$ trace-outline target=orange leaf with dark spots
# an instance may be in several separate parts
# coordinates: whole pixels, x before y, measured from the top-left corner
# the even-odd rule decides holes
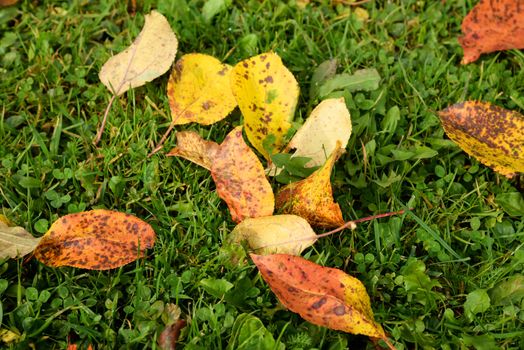
[[[90,211],[66,215],[55,221],[34,250],[35,257],[44,264],[54,267],[67,266],[97,270],[105,270],[119,267],[136,260],[145,249],[153,247],[155,240],[155,233],[150,225],[130,214],[107,210],[98,209]]]
[[[363,284],[357,279],[348,275],[339,269],[323,267],[300,257],[286,254],[262,255],[249,254],[258,268],[262,276],[283,305],[306,320],[314,324],[354,334],[360,334],[387,340],[382,328],[374,319],[369,297]]]
[[[266,178],[263,166],[255,154],[247,145],[244,141],[242,135],[242,127],[236,127],[227,136],[215,154],[211,167],[211,173],[216,185],[218,194],[227,204],[231,212],[232,220],[238,223],[247,218],[272,215],[274,208],[274,197],[271,186]]]
[[[218,144],[212,141],[206,141],[197,133],[193,131],[182,131],[177,133],[177,146],[170,151],[166,156],[177,156],[182,157],[195,163],[211,171],[211,165],[215,155],[218,150],[219,146]]]
[[[519,0],[481,0],[468,14],[464,19],[462,23],[462,29],[463,35],[458,39],[464,51],[463,64],[473,62],[479,58],[481,54],[504,50],[524,48],[524,3]]]
[[[342,152],[340,145],[340,141],[337,141],[336,148],[322,167],[305,179],[285,186],[276,196],[276,207],[286,214],[292,214],[300,216],[307,220],[312,226],[328,228],[338,227],[344,224],[344,220],[339,205],[334,202],[330,178],[332,169],[335,162]]]
[[[516,172],[524,172],[524,118],[522,114],[499,107],[486,102],[468,101],[453,105],[438,113],[445,131],[450,138],[460,146],[463,150],[494,170],[508,177],[512,177]]]

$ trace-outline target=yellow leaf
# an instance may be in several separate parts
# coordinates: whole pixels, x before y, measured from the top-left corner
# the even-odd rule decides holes
[[[307,157],[312,159],[305,165],[308,167],[321,166],[326,162],[327,158],[335,149],[338,141],[344,150],[351,135],[352,127],[350,116],[343,97],[323,100],[311,113],[303,125],[292,138],[287,147],[291,149],[296,149],[294,156]]]
[[[0,223],[0,259],[21,257],[32,252],[39,243],[40,239],[34,237],[22,227],[10,227],[1,220]]]
[[[211,168],[211,173],[216,184],[218,194],[227,204],[230,210],[233,221],[240,222],[246,218],[272,215],[274,208],[274,196],[270,185],[265,176],[263,167],[256,155],[245,143],[242,136],[242,127],[238,127],[231,131],[220,146],[214,157]]]
[[[157,11],[153,11],[145,17],[145,23],[143,29],[133,43],[122,52],[110,58],[103,66],[99,74],[99,78],[106,87],[116,95],[120,95],[132,88],[141,86],[167,72],[174,60],[177,50],[178,41],[168,22],[164,16]]]
[[[438,113],[447,135],[465,151],[487,166],[506,176],[511,177],[518,172],[524,172],[524,118],[522,114],[483,102],[471,101],[465,101],[451,106]]]
[[[154,247],[155,233],[149,224],[130,214],[107,210],[98,209],[90,211],[66,215],[55,221],[43,237],[34,251],[35,257],[44,264],[55,267],[62,266],[71,266],[81,268],[97,270],[104,270],[122,266],[135,260],[142,254],[145,249]]]
[[[170,77],[167,87],[167,91],[173,124],[178,125],[194,122],[205,125],[209,125],[223,119],[235,108],[237,104],[231,90],[230,74],[231,66],[222,63],[212,56],[196,53],[184,55],[177,61]]]
[[[348,275],[339,269],[323,267],[300,257],[286,254],[277,254],[264,256],[251,254],[251,258],[257,266],[263,278],[267,282],[282,304],[308,321],[314,324],[354,334],[361,334],[387,341],[386,336],[381,326],[375,322],[368,295],[364,286],[358,279]]]
[[[293,75],[283,64],[280,57],[271,51],[242,61],[235,65],[231,73],[232,89],[244,118],[244,125],[248,139],[255,148],[269,160],[268,154],[263,145],[264,140],[270,135],[274,135],[274,142],[270,145],[275,151],[279,151],[283,146],[285,137],[291,125],[299,93],[299,87]]]
[[[21,336],[18,334],[8,329],[0,329],[0,340],[5,343],[10,343],[18,340]]]
[[[305,179],[285,186],[276,196],[276,207],[284,213],[297,215],[302,217],[308,221],[313,227],[322,227],[327,228],[338,227],[344,224],[341,211],[339,205],[333,200],[330,178],[331,173],[334,163],[341,153],[340,142],[337,142],[336,148],[323,166]]]
[[[236,226],[230,236],[229,241],[235,243],[247,240],[249,246],[258,254],[266,255],[280,253],[296,255],[300,255],[302,251],[316,242],[316,234],[306,220],[296,215],[276,215],[271,216],[252,218],[246,219]]]
[[[177,156],[182,157],[199,165],[211,171],[211,165],[216,153],[219,149],[219,145],[212,141],[205,141],[198,133],[191,131],[182,131],[177,133],[177,146],[170,151],[166,156]]]

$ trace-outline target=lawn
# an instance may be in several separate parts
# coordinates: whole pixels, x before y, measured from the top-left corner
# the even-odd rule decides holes
[[[106,60],[129,45],[143,27],[144,15],[154,8],[166,16],[179,39],[178,55],[194,52],[208,53],[231,65],[253,55],[272,50],[280,55],[302,89],[294,121],[301,123],[320,100],[310,96],[311,74],[320,63],[336,57],[339,73],[374,67],[382,77],[378,89],[370,92],[341,92],[352,115],[353,132],[345,154],[337,161],[332,179],[334,195],[346,220],[413,207],[405,215],[376,220],[319,241],[302,255],[320,265],[339,268],[365,283],[376,318],[398,349],[524,349],[524,214],[521,182],[504,178],[466,154],[446,137],[435,112],[463,100],[483,100],[511,110],[524,111],[524,54],[517,50],[484,55],[474,64],[460,65],[462,50],[458,43],[461,21],[477,1],[369,1],[358,8],[315,1],[302,10],[292,1],[237,1],[208,21],[202,14],[203,1],[138,1],[137,15],[130,15],[126,1],[70,1],[26,1],[0,11],[0,214],[39,237],[59,216],[100,207],[131,213],[150,223],[157,233],[157,243],[145,258],[118,269],[100,272],[66,267],[50,268],[30,258],[0,262],[0,339],[7,329],[17,340],[1,346],[13,349],[64,349],[69,342],[98,349],[154,349],[166,320],[167,304],[177,304],[188,321],[180,336],[178,347],[188,349],[254,349],[262,349],[271,336],[284,344],[286,349],[374,349],[369,339],[312,325],[281,306],[252,263],[232,267],[220,248],[235,225],[207,170],[180,158],[166,157],[165,152],[177,143],[172,133],[162,151],[147,157],[169,125],[169,106],[166,94],[167,74],[143,87],[131,90],[115,101],[101,142],[95,147],[92,142],[111,94],[100,82],[97,74]],[[205,138],[221,142],[232,128],[243,123],[238,108],[227,118],[211,126],[177,126],[175,130],[196,130]],[[243,348],[238,343],[241,329],[249,333],[245,313],[258,318],[268,331]],[[362,19],[364,9],[370,18]]]

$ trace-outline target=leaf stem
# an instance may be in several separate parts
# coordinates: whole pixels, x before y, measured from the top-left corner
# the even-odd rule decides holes
[[[155,154],[157,152],[161,149],[165,141],[170,134],[173,129],[175,125],[172,121],[172,123],[170,123],[169,127],[162,137],[158,144],[155,147],[148,155],[148,158]]]
[[[113,94],[105,110],[102,121],[101,125],[97,133],[97,135],[94,142],[94,145],[97,146],[97,145],[101,139],[107,120],[108,114],[113,103],[116,97],[116,94]]]

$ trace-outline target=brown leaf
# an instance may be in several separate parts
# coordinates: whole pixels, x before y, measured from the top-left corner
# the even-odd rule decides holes
[[[387,338],[382,328],[374,319],[369,297],[363,284],[357,279],[348,275],[339,269],[323,267],[300,257],[284,254],[266,255],[266,256],[251,254],[250,255],[263,277],[282,304],[308,321],[314,324],[354,334],[362,334],[374,338]]]
[[[450,106],[438,113],[447,135],[465,151],[486,165],[490,166],[496,171],[511,178],[516,172],[524,172],[524,116],[516,112],[507,110],[485,102],[467,101]]]
[[[177,146],[170,151],[166,156],[177,156],[182,157],[199,165],[211,171],[211,165],[216,153],[219,149],[219,145],[212,141],[206,141],[197,133],[193,131],[182,131],[177,133]]]
[[[34,237],[22,227],[9,227],[0,216],[0,259],[21,257],[32,252],[38,244],[41,238],[36,238]]]
[[[67,215],[55,221],[48,231],[42,238],[34,252],[35,257],[46,265],[55,267],[62,266],[70,266],[87,269],[104,270],[119,267],[135,260],[139,257],[139,249],[142,253],[146,248],[152,248],[155,240],[155,233],[149,224],[130,214],[107,210],[98,209],[90,211]]]
[[[504,50],[524,48],[524,4],[519,0],[481,0],[468,14],[464,19],[462,23],[462,30],[463,34],[458,40],[464,50],[463,64],[471,63],[478,59],[481,54]]]
[[[167,325],[160,335],[158,339],[158,344],[161,350],[176,350],[176,344],[180,335],[180,330],[186,326],[186,321],[182,319],[178,319],[175,323]]]
[[[238,223],[246,218],[272,215],[274,208],[274,197],[271,186],[265,176],[263,167],[256,155],[245,143],[242,136],[242,127],[236,127],[227,136],[216,153],[211,168],[211,173],[216,184],[218,194],[227,204],[231,212],[232,220]]]
[[[344,224],[344,222],[340,208],[338,204],[334,202],[330,178],[331,173],[334,163],[342,152],[339,141],[338,140],[336,148],[323,166],[305,179],[285,186],[276,196],[276,207],[284,213],[297,215],[303,217],[313,226],[328,228],[338,227]]]

